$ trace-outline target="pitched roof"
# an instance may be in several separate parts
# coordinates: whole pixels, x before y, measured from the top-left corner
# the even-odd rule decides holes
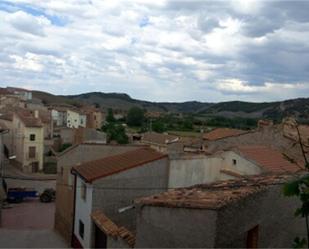
[[[142,141],[145,142],[153,143],[158,144],[164,145],[170,143],[174,142],[174,141],[178,140],[178,137],[173,135],[164,134],[153,132],[146,132],[148,133],[144,133],[143,136]]]
[[[72,172],[76,172],[78,174],[88,182],[91,182],[97,179],[108,176],[114,174],[136,167],[140,166],[147,163],[167,157],[167,155],[158,152],[152,149],[143,147],[135,150],[130,151],[120,154],[112,156],[104,157],[104,158],[92,161],[73,167]]]
[[[134,234],[129,231],[129,230],[122,226],[122,227],[117,226],[114,222],[107,217],[102,211],[98,210],[95,211],[91,213],[91,217],[94,222],[106,235],[115,237],[119,237],[123,239],[129,246],[131,248],[133,248],[135,243],[135,238]]]
[[[227,128],[217,128],[213,130],[204,134],[203,137],[203,139],[212,141],[225,138],[234,136],[238,136],[242,134],[248,133],[249,131],[235,129]]]
[[[21,109],[15,112],[16,114],[19,118],[24,124],[27,127],[33,127],[38,128],[42,127],[42,123],[40,119],[39,118],[35,118],[31,112],[27,110],[23,109],[23,110]]]
[[[252,176],[239,179],[218,182],[211,184],[204,184],[186,188],[181,188],[172,190],[159,194],[139,199],[134,202],[145,205],[156,206],[160,206],[174,208],[204,209],[217,210],[233,202],[236,202],[251,195],[262,191],[266,189],[271,185],[279,185],[284,183],[292,176],[284,175],[266,175],[262,176]]]
[[[289,172],[293,173],[298,171],[302,169],[301,168],[295,164],[290,162],[283,156],[281,152],[275,149],[265,146],[259,146],[256,145],[252,146],[243,146],[237,147],[234,151],[247,159],[253,161],[259,166],[267,172],[281,173],[288,172]]]

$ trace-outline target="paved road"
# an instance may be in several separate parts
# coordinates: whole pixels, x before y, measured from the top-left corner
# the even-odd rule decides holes
[[[65,241],[54,231],[50,229],[36,230],[20,230],[4,229],[0,229],[0,247],[3,248],[67,248]]]
[[[32,199],[19,204],[9,204],[10,208],[2,209],[2,225],[0,229],[0,248],[66,248],[67,245],[60,235],[59,235],[53,230],[54,222],[55,203],[42,203],[37,199]],[[10,177],[21,178],[23,179],[6,179],[8,188],[21,187],[33,188],[40,193],[46,188],[55,188],[56,180],[49,180],[46,176],[38,175],[27,175],[13,168],[7,168],[6,176]]]
[[[54,221],[55,207],[55,203],[42,203],[37,199],[32,200],[28,200],[18,204],[10,204],[10,208],[2,209],[2,227],[10,229],[53,229]]]

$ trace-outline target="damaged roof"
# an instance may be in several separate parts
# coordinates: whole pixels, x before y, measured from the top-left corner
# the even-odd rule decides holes
[[[92,161],[73,167],[72,172],[75,172],[88,182],[91,182],[97,179],[108,176],[114,174],[136,167],[167,157],[167,155],[146,147],[142,147],[135,150],[130,151],[120,154],[112,156],[104,157],[104,158]]]
[[[101,211],[99,210],[95,210],[97,211],[92,212],[91,217],[95,224],[108,236],[118,237],[122,239],[128,244],[130,248],[133,248],[135,243],[135,235],[123,226],[119,227],[111,220]]]
[[[266,189],[271,185],[280,185],[286,182],[291,176],[289,175],[260,175],[256,176],[244,177],[240,179],[236,179],[208,184],[197,185],[192,187],[175,189],[159,194],[143,198],[136,200],[136,203],[145,205],[166,207],[175,208],[204,209],[217,210],[233,202],[236,202],[251,195],[262,191]]]

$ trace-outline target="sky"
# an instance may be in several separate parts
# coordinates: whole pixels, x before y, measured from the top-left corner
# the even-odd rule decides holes
[[[153,101],[187,101],[194,100],[208,102],[239,100],[256,102],[281,100],[302,97],[309,97],[309,1],[236,0],[232,1],[196,0],[52,0],[26,0],[0,1],[0,86],[14,86],[60,94],[76,94],[93,91],[126,93],[134,98]]]

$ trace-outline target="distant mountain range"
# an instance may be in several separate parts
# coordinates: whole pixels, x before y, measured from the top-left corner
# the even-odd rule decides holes
[[[121,93],[111,93],[93,92],[76,95],[69,95],[65,96],[61,95],[53,95],[49,93],[37,91],[33,91],[33,96],[36,98],[41,99],[45,104],[62,103],[74,105],[89,104],[96,104],[103,108],[110,108],[123,110],[127,110],[133,106],[137,106],[149,110],[147,111],[162,112],[191,113],[202,115],[206,115],[230,117],[259,118],[281,119],[282,117],[289,116],[293,116],[304,121],[309,120],[309,98],[301,98],[275,102],[268,102],[258,103],[238,101],[233,101],[216,103],[212,103],[193,101],[179,103],[175,102],[153,102],[133,99],[129,95]]]

